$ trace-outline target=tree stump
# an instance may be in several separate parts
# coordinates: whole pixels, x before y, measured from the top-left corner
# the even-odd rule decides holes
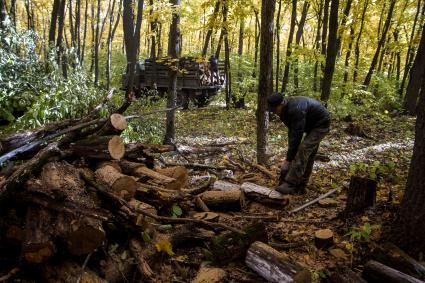
[[[95,171],[96,182],[107,187],[115,194],[123,198],[128,201],[133,198],[136,192],[138,186],[137,183],[133,177],[125,175],[117,171],[114,167],[110,166],[105,166]]]
[[[281,253],[269,246],[261,242],[255,242],[249,247],[245,260],[246,265],[252,269],[262,277],[268,281],[277,283],[296,282],[311,282],[311,275],[309,271],[296,264],[291,263],[288,258]]]
[[[371,260],[365,265],[362,276],[365,279],[369,282],[380,283],[421,283],[425,282],[411,276],[389,267],[385,265],[375,261]]]
[[[359,213],[363,212],[366,208],[374,206],[376,202],[376,197],[377,181],[370,179],[356,176],[352,176],[351,179],[349,188],[347,194],[347,202],[346,207],[344,213],[347,215]]]
[[[329,229],[323,229],[315,232],[315,246],[319,249],[325,249],[333,245],[333,232]]]

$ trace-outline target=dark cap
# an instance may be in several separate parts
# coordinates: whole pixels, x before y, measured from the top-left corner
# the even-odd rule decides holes
[[[268,111],[270,112],[274,112],[275,109],[281,104],[282,104],[284,96],[280,93],[276,93],[271,95],[267,98],[268,107]]]

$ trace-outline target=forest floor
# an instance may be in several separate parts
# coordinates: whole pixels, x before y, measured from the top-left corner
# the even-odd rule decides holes
[[[409,166],[414,139],[414,119],[402,116],[391,117],[387,116],[374,117],[365,115],[361,117],[338,119],[333,119],[331,132],[322,143],[319,151],[322,161],[317,161],[305,195],[291,197],[289,205],[284,209],[276,209],[253,202],[241,213],[220,213],[222,219],[232,219],[236,216],[256,216],[279,215],[286,221],[266,224],[271,243],[275,243],[275,247],[295,261],[311,270],[316,280],[327,275],[329,271],[342,264],[360,270],[374,244],[388,239],[388,232],[403,194]],[[205,156],[195,155],[187,156],[188,161],[213,165],[225,164],[228,157],[241,163],[241,156],[253,162],[255,161],[256,122],[254,110],[235,110],[229,111],[221,107],[211,106],[207,108],[179,112],[177,116],[177,145],[201,146],[226,143],[233,144],[229,152]],[[357,216],[345,220],[337,215],[345,209],[346,191],[351,175],[361,175],[379,179],[376,206]],[[277,176],[287,148],[287,130],[279,119],[272,119],[269,132],[270,164],[269,169]],[[233,176],[221,176],[242,183],[248,176],[251,182],[274,188],[278,181],[258,171],[253,170],[245,173],[238,172]],[[339,190],[330,197],[337,201],[335,206],[324,208],[315,204],[297,213],[289,215],[289,211],[335,188]],[[326,250],[318,250],[314,244],[314,232],[325,227],[334,231],[334,246]],[[226,268],[234,282],[256,281],[261,279],[241,264]],[[361,126],[363,137],[353,136],[345,132],[349,124],[347,120],[354,120],[353,124]],[[168,157],[175,161],[188,162],[179,156]]]

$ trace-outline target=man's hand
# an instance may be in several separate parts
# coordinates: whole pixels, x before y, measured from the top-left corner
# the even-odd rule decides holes
[[[280,185],[285,179],[285,178],[289,171],[291,165],[291,161],[285,160],[281,167],[280,173],[279,184]]]

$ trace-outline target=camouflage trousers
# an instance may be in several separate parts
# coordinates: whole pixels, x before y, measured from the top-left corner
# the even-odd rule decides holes
[[[292,161],[288,172],[285,178],[285,181],[294,185],[302,187],[306,186],[308,182],[313,169],[314,162],[320,143],[323,139],[329,132],[329,128],[315,128],[305,136],[300,145],[294,160]]]

